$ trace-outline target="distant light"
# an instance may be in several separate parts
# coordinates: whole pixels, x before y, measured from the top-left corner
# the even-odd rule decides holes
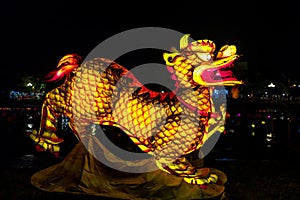
[[[271,83],[267,86],[270,87],[275,87],[275,84]]]
[[[273,136],[271,132],[269,133],[267,133],[266,136],[270,138],[272,138],[272,136]]]
[[[265,121],[261,121],[261,124],[265,124],[266,122]]]
[[[32,83],[29,82],[28,84],[27,82],[27,86],[30,87],[32,86]]]
[[[251,127],[254,128],[255,128],[255,124],[251,124]]]
[[[280,116],[280,120],[284,120],[284,116]]]

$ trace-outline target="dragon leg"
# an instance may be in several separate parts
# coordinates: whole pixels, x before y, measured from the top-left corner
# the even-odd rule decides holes
[[[63,139],[58,137],[55,133],[57,130],[57,123],[59,115],[60,114],[54,110],[56,109],[47,102],[49,101],[45,101],[42,107],[41,114],[41,121],[40,126],[38,131],[34,130],[29,134],[29,137],[36,143],[36,147],[38,151],[44,151],[48,150],[56,156],[58,156],[58,152],[60,151],[59,143],[63,142]]]
[[[185,156],[178,158],[173,162],[170,164],[164,164],[158,161],[156,163],[159,168],[167,173],[181,177],[183,177],[185,182],[195,185],[203,185],[213,183],[217,183],[218,179],[218,175],[214,173],[211,173],[211,172],[210,168],[198,168],[192,165]]]

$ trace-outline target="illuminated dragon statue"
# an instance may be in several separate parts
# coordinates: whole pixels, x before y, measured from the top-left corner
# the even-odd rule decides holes
[[[105,58],[96,58],[83,62],[81,57],[75,54],[66,55],[58,63],[57,70],[51,73],[50,81],[65,79],[64,83],[46,94],[42,109],[40,127],[38,131],[34,131],[29,135],[41,149],[57,154],[60,150],[59,144],[64,140],[56,135],[58,118],[63,114],[70,119],[69,124],[73,132],[77,135],[79,140],[87,134],[85,127],[91,124],[115,126],[119,128],[144,152],[153,155],[159,168],[166,172],[183,178],[189,184],[200,185],[217,182],[218,178],[215,174],[192,165],[185,156],[190,153],[200,149],[208,138],[217,131],[224,132],[224,119],[226,114],[225,105],[215,108],[210,90],[217,86],[232,86],[243,83],[235,78],[230,68],[239,57],[236,52],[236,45],[225,45],[215,54],[216,46],[212,40],[198,40],[190,43],[188,34],[181,38],[179,51],[166,52],[162,54],[172,78],[176,83],[176,90],[163,92],[150,90],[144,85],[128,70],[119,64]]]

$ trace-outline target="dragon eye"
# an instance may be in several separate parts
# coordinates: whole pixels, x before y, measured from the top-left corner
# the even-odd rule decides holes
[[[212,58],[213,57],[209,54],[207,54],[206,58],[207,56],[207,60],[211,60]]]

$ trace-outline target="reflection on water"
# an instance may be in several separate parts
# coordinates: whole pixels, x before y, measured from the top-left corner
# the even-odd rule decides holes
[[[255,109],[246,106],[240,107],[238,106],[233,109],[228,109],[230,114],[226,121],[226,129],[212,151],[208,156],[221,160],[226,160],[242,158],[244,159],[251,158],[271,159],[276,157],[285,156],[280,145],[286,141],[299,141],[300,131],[300,116],[297,109],[290,110],[284,109],[277,109],[273,108],[263,109],[259,108]],[[5,144],[1,146],[1,150],[8,156],[20,156],[26,160],[32,161],[35,158],[31,156],[36,154],[35,145],[28,137],[26,133],[38,128],[40,121],[40,107],[30,106],[32,107],[6,108],[0,108],[0,121],[2,140]],[[58,135],[66,140],[62,144],[62,155],[66,155],[70,151],[77,141],[75,137],[68,127],[68,118],[61,116],[58,121]]]
[[[299,140],[300,136],[300,115],[298,107],[300,105],[294,105],[293,107],[283,106],[272,106],[263,104],[258,105],[237,104],[239,105],[227,110],[231,111],[230,115],[226,121],[226,132],[221,137],[215,148],[215,151],[220,151],[223,157],[247,159],[247,158],[260,159],[274,159],[286,157],[286,149],[284,148],[288,144],[292,144],[300,146]]]

